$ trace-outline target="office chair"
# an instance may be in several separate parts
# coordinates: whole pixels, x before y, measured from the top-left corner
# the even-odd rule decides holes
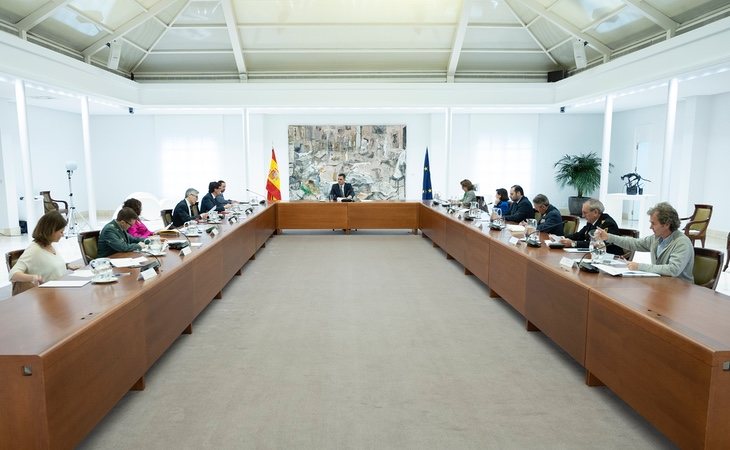
[[[5,254],[5,259],[8,272],[12,269],[20,257],[24,253],[24,249],[10,251]],[[33,287],[33,283],[27,282],[12,282],[12,295],[16,295],[29,289]]]
[[[713,206],[708,204],[695,204],[695,209],[692,215],[685,218],[680,218],[680,220],[689,220],[682,231],[689,237],[693,244],[696,240],[700,240],[703,248],[705,247],[706,234],[712,214]]]
[[[171,209],[164,209],[160,211],[161,219],[162,217],[164,227],[165,227],[169,226],[172,222],[172,216],[173,210]]]
[[[78,233],[78,241],[81,252],[83,258],[84,264],[88,265],[91,260],[96,259],[98,250],[98,242],[100,230],[95,230],[93,231],[86,231]]]
[[[703,286],[715,290],[719,280],[723,263],[724,255],[721,251],[710,249],[694,247],[694,263],[693,272],[694,280],[696,285]]]
[[[49,212],[55,210],[64,215],[68,215],[68,202],[51,198],[50,191],[40,191],[40,195],[43,197],[44,209],[44,214]],[[59,205],[61,202],[64,206],[64,208],[60,208]]]
[[[626,236],[635,238],[639,238],[640,234],[638,230],[631,229],[619,228],[619,236]],[[624,250],[624,254],[622,255],[625,259],[630,261],[633,259],[635,252],[634,250]]]

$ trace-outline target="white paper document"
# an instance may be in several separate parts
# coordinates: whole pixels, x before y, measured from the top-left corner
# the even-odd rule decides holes
[[[87,278],[91,278],[95,275],[94,274],[92,270],[84,269],[80,269],[71,273],[70,275],[76,277]]]
[[[632,277],[658,277],[661,275],[654,273],[649,272],[634,270],[630,270],[626,267],[615,267],[610,265],[600,264],[593,264],[596,268],[603,272],[613,276]]]
[[[57,280],[55,281],[49,281],[45,283],[40,285],[41,288],[72,287],[82,287],[90,282],[90,280]]]
[[[572,253],[588,253],[590,250],[586,248],[565,248],[563,249],[565,252]]]
[[[138,267],[148,261],[145,257],[138,257],[136,258],[111,258],[110,260],[113,266],[118,268],[133,267]]]

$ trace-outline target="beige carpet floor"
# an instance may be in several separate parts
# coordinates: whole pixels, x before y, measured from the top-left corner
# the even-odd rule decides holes
[[[128,393],[79,447],[85,449],[243,449],[642,449],[673,448],[669,442],[608,389],[586,387],[582,368],[540,333],[525,332],[523,319],[506,302],[488,298],[488,289],[419,235],[356,232],[348,236],[329,232],[321,234],[286,234],[274,237],[225,289],[221,300],[214,300],[195,322],[192,335],[181,336],[146,376],[146,391]]]

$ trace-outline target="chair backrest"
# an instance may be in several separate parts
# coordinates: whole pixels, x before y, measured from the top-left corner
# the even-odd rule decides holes
[[[639,238],[640,234],[638,230],[622,228],[619,228],[619,236],[626,236],[635,238]],[[635,252],[634,250],[624,250],[624,254],[622,256],[627,260],[632,260],[634,256]]]
[[[563,231],[565,236],[575,233],[578,228],[580,222],[580,218],[576,216],[570,215],[562,215],[561,217],[564,224]]]
[[[10,271],[24,252],[24,249],[10,251],[5,254],[5,259],[8,271]],[[12,295],[16,295],[27,290],[32,288],[34,286],[33,283],[27,282],[12,282]]]
[[[50,192],[51,191],[41,191],[40,193],[43,198],[44,208],[44,213],[47,213],[51,211],[58,210],[59,210],[59,205],[51,199]]]
[[[726,271],[730,262],[730,233],[729,231],[727,238],[727,249],[725,257],[726,257],[726,262],[723,271]]]
[[[713,206],[708,204],[695,204],[695,209],[693,213],[689,218],[689,223],[685,225],[684,231],[686,235],[693,231],[696,234],[705,232],[708,227],[712,214]]]
[[[98,249],[98,242],[100,230],[96,230],[92,231],[86,231],[78,233],[78,241],[82,256],[85,264],[89,264],[89,262],[97,257]]]
[[[721,251],[706,248],[694,247],[694,265],[693,272],[695,284],[709,288],[714,290],[718,283],[722,267],[724,256]]]
[[[166,227],[170,225],[172,222],[172,216],[173,210],[171,209],[164,209],[159,212],[163,221],[163,225]]]

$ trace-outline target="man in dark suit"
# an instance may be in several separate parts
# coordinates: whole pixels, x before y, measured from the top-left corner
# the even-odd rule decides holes
[[[329,195],[329,200],[336,200],[340,198],[344,198],[351,199],[354,197],[354,192],[353,188],[351,184],[345,182],[345,174],[341,172],[338,176],[338,182],[332,185]]]
[[[587,224],[577,232],[565,237],[561,242],[567,247],[589,248],[590,242],[589,232],[598,228],[606,230],[610,234],[619,235],[619,228],[614,219],[604,212],[604,205],[598,199],[588,199],[582,206],[582,216],[586,219]],[[606,249],[607,253],[618,255],[624,254],[624,250],[620,247],[614,244],[609,244]]]
[[[225,210],[225,205],[220,205],[216,202],[217,197],[221,195],[221,189],[220,182],[216,181],[209,182],[208,192],[202,199],[200,207],[204,212],[208,212],[214,208],[218,211],[221,212]]]
[[[518,185],[515,185],[510,188],[509,196],[512,201],[508,214],[504,216],[504,220],[514,222],[521,222],[527,219],[535,219],[535,212],[529,199],[524,196],[524,192],[522,187]]]
[[[207,219],[207,213],[200,214],[199,211],[197,202],[198,198],[198,191],[193,188],[188,188],[185,194],[185,198],[178,203],[173,210],[172,219],[173,226],[179,227],[192,220],[203,219]]]

